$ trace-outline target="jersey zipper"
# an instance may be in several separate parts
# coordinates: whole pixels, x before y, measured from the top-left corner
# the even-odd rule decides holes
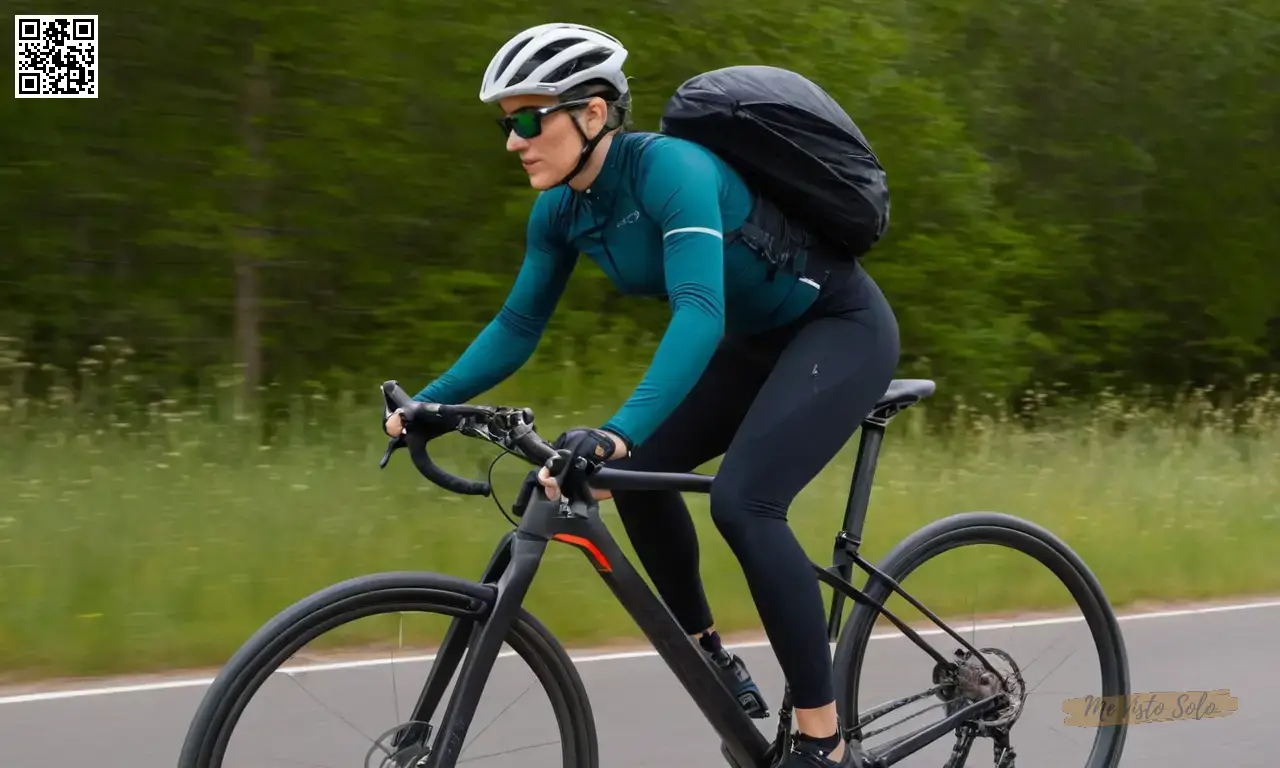
[[[592,201],[592,191],[588,189],[585,196],[587,206],[591,212],[592,220],[596,230],[593,234],[598,234],[600,244],[614,274],[621,278],[623,277],[609,248],[607,241],[605,224],[610,220],[616,207],[616,195],[611,198],[610,213],[603,224],[596,214],[596,208]]]

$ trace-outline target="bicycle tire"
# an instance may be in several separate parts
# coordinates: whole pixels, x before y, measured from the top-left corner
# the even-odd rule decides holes
[[[223,667],[207,691],[193,717],[179,757],[178,768],[219,768],[229,739],[245,707],[270,674],[301,647],[327,631],[357,619],[391,611],[427,611],[453,616],[486,615],[496,595],[493,587],[445,575],[425,572],[389,572],[362,576],[335,584],[303,599],[282,611],[251,636]],[[554,709],[566,768],[598,768],[598,740],[589,699],[579,674],[563,647],[539,620],[521,606],[504,641],[529,665],[542,685]],[[448,705],[444,700],[438,714]]]
[[[1119,624],[1099,582],[1078,555],[1050,531],[1032,522],[1001,513],[975,512],[952,515],[925,526],[898,543],[875,567],[901,586],[909,574],[927,561],[957,547],[978,544],[998,544],[1023,552],[1047,566],[1065,584],[1084,614],[1099,654],[1103,696],[1128,696],[1130,692],[1127,654]],[[872,607],[858,602],[841,632],[833,659],[840,723],[845,731],[858,724],[858,691],[863,662],[879,613]],[[1124,723],[1096,728],[1096,737],[1085,768],[1113,768],[1118,765],[1128,729]],[[883,604],[894,592],[884,580],[870,577],[864,592],[875,604]]]

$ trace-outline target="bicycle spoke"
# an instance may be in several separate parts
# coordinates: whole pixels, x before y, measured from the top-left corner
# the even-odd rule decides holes
[[[858,555],[854,555],[855,563],[868,573],[868,586],[874,581],[883,582],[892,592],[906,601],[932,623],[936,628],[959,644],[982,663],[990,674],[999,674],[997,670],[986,660],[985,655],[979,652],[977,648],[903,587],[899,582]],[[887,618],[919,648],[940,664],[949,666],[952,664],[937,649],[923,639],[920,634],[910,627],[886,607],[889,595],[877,606],[880,614]],[[824,569],[819,569],[819,576],[835,589],[836,583],[831,582],[832,575]],[[865,592],[859,592],[855,599],[860,602],[867,601]]]
[[[391,671],[393,694],[393,704],[395,712],[396,722],[401,722],[399,704],[398,688],[396,677],[395,648],[391,649]],[[404,623],[404,617],[403,613],[397,614],[398,622],[398,632],[397,647],[403,647]]]
[[[1052,727],[1048,730],[1074,746],[1081,746],[1080,742],[1064,733],[1059,729],[1055,727]]]
[[[306,762],[282,757],[273,756],[268,758],[270,760],[281,763],[300,766],[304,766],[307,768],[335,768],[335,766],[329,765],[321,765],[317,763]]]
[[[490,753],[462,760],[457,761],[459,764],[489,757],[494,757],[514,754],[531,749],[536,749],[560,743],[559,740],[517,748]]]
[[[977,626],[977,609],[978,601],[975,600],[971,602],[972,609],[971,614],[971,636],[970,641],[976,648],[977,642],[976,636]]]
[[[1061,661],[1046,673],[1035,686],[1032,686],[1028,691],[1033,691],[1037,689],[1039,685],[1043,683],[1048,677],[1050,675],[1062,666],[1075,655],[1076,651],[1074,650]],[[1024,671],[1024,680],[1025,678],[1025,669]]]
[[[1028,662],[1022,666],[1022,670],[1025,676],[1038,661],[1049,653],[1065,636],[1064,634],[1059,634],[1054,641],[1036,655]]]
[[[534,687],[531,683],[510,703],[500,710],[497,715],[474,736],[469,744],[465,745],[459,754],[460,758],[483,734],[530,690]]]
[[[387,748],[380,745],[379,741],[369,736],[354,724],[333,709],[325,705],[308,690],[291,674],[285,674],[286,678],[292,681],[310,698],[324,709],[329,712],[349,726],[353,730],[373,745],[379,747],[389,756],[393,755]]]

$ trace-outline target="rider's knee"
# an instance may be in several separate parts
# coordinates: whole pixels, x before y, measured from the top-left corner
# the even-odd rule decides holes
[[[786,506],[770,499],[753,488],[748,483],[731,481],[721,483],[719,476],[710,493],[711,517],[718,530],[730,545],[744,537],[761,518],[780,518],[786,520]]]

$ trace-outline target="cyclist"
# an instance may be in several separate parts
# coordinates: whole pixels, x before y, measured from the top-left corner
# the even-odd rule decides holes
[[[797,735],[784,768],[827,768],[853,765],[858,746],[845,744],[839,734],[824,606],[806,554],[787,525],[787,510],[793,499],[846,443],[890,383],[899,354],[898,324],[886,299],[860,264],[807,247],[803,268],[730,236],[745,222],[779,220],[727,164],[697,144],[658,134],[627,131],[630,94],[622,66],[629,53],[615,37],[586,26],[553,22],[519,32],[495,54],[484,73],[480,100],[501,107],[507,150],[518,154],[537,194],[529,219],[525,257],[504,305],[452,367],[414,396],[419,401],[464,403],[511,376],[531,356],[582,252],[598,265],[621,292],[665,298],[673,313],[649,368],[628,401],[601,427],[568,430],[555,446],[623,469],[687,472],[718,456],[724,456],[710,497],[712,519],[740,562],[775,655],[792,689]],[[698,540],[688,511],[678,492],[618,492],[612,497],[639,559],[675,618],[720,668],[727,685],[749,710],[764,701],[741,660],[723,649],[700,580]],[[769,225],[776,236],[806,243],[799,228]],[[537,476],[550,499],[559,494],[545,467]],[[383,427],[391,436],[402,434],[401,418],[393,413]]]

